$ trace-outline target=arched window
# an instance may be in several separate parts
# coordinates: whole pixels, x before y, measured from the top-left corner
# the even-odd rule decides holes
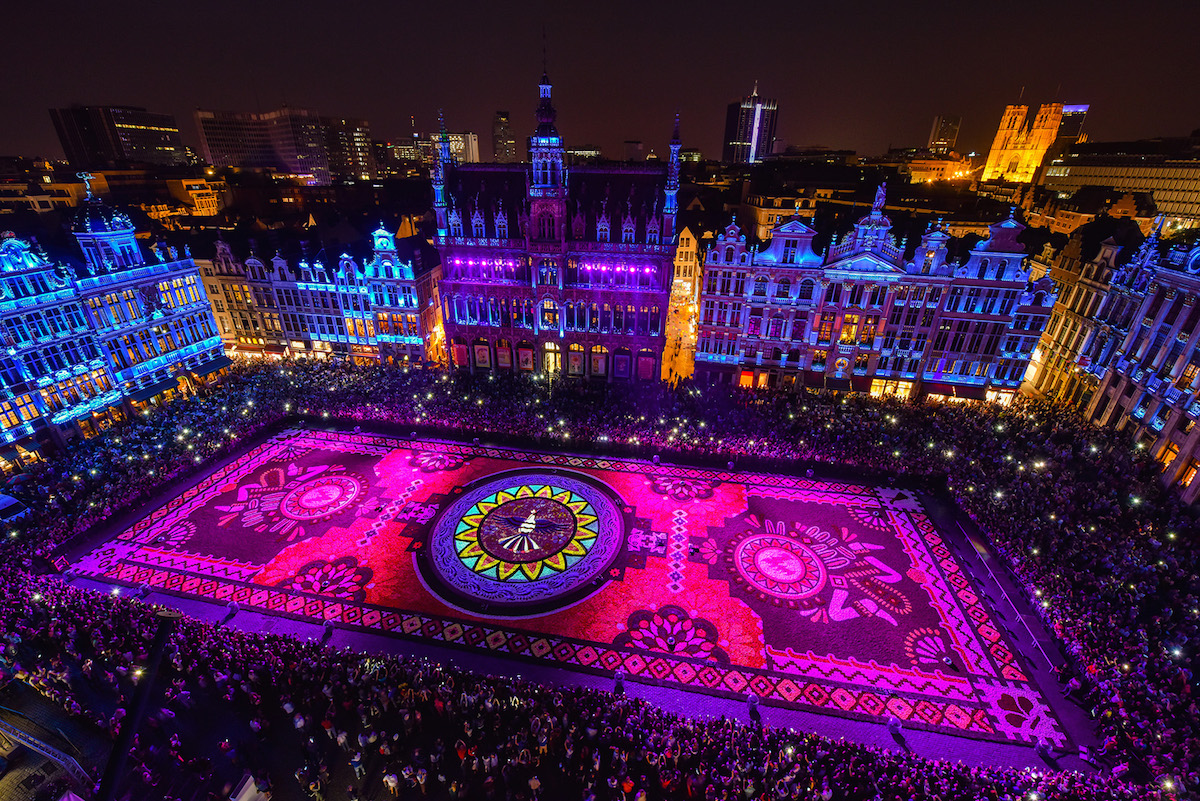
[[[556,238],[556,229],[553,216],[549,214],[541,214],[538,219],[538,231],[539,239],[546,240],[550,240]]]
[[[726,263],[731,263],[733,260],[734,249],[731,247],[727,247],[725,250],[724,259]]]
[[[815,283],[812,279],[807,279],[802,281],[799,288],[798,299],[803,300],[811,300],[813,296],[815,288]]]
[[[777,282],[776,291],[776,298],[787,298],[790,294],[790,279],[786,278],[782,278]]]
[[[507,216],[501,211],[495,215],[494,222],[497,237],[501,239],[508,239],[508,223]]]
[[[754,288],[753,293],[755,297],[766,297],[768,280],[766,276],[761,275],[754,278]]]
[[[995,278],[998,280],[1003,280],[1006,271],[1007,265],[1007,260],[1001,260],[998,264],[995,274]]]
[[[986,278],[986,273],[989,262],[987,258],[981,260],[978,270],[977,276],[980,280]]]

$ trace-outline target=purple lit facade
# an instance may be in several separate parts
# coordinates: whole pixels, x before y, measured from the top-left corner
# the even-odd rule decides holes
[[[453,164],[445,132],[440,137],[440,156],[433,173],[438,246],[444,269],[440,289],[446,340],[453,366],[471,371],[516,370],[609,380],[657,380],[661,374],[664,333],[673,275],[680,145],[677,127],[668,164],[626,164],[567,168],[563,141],[556,130],[549,79],[543,76],[537,113],[539,125],[529,140],[530,164]]]
[[[813,249],[814,230],[795,218],[778,224],[762,250],[751,247],[736,225],[730,225],[714,242],[706,259],[701,294],[695,376],[700,383],[729,383],[759,387],[836,389],[906,397],[936,396],[1009,402],[1017,391],[1056,297],[1049,279],[1030,284],[1025,248],[1015,239],[1025,227],[1011,217],[992,226],[990,238],[979,243],[961,265],[947,262],[948,234],[934,226],[924,234],[910,261],[892,236],[890,220],[883,214],[884,190],[881,186],[870,213],[859,220],[849,235],[831,245],[823,256]]]

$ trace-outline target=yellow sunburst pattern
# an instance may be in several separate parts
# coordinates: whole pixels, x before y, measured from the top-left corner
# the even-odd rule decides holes
[[[598,536],[597,515],[589,501],[571,490],[547,484],[523,484],[498,491],[474,504],[459,520],[455,534],[455,550],[463,563],[476,573],[501,581],[534,581],[549,573],[561,573],[586,555]],[[519,552],[487,540],[486,530],[489,525],[504,529],[512,535],[505,540],[522,543],[523,550]],[[531,553],[533,558],[518,558]]]

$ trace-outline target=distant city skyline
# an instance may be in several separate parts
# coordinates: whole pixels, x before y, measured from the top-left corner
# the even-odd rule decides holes
[[[778,138],[788,146],[822,145],[873,154],[895,147],[924,145],[935,114],[962,116],[959,151],[985,153],[1007,104],[1090,103],[1086,131],[1092,141],[1185,135],[1200,126],[1200,96],[1181,90],[1171,77],[1191,74],[1189,33],[1200,23],[1200,9],[1177,7],[1168,25],[1160,15],[1113,2],[1093,3],[1089,18],[1121,17],[1121,25],[1080,25],[1075,8],[1020,3],[1000,14],[987,5],[955,6],[952,12],[898,14],[892,5],[870,0],[854,7],[811,7],[771,15],[771,24],[735,26],[713,36],[713,25],[728,13],[722,4],[694,1],[684,13],[654,4],[632,16],[618,9],[532,4],[502,7],[465,0],[452,19],[431,6],[378,7],[366,27],[358,14],[331,15],[313,0],[297,0],[283,17],[268,5],[243,7],[225,24],[219,12],[204,15],[213,25],[197,25],[192,9],[166,4],[149,16],[139,4],[117,2],[118,9],[74,2],[52,23],[35,4],[17,5],[7,15],[11,30],[54,34],[54,56],[48,59],[35,34],[12,38],[10,60],[33,65],[0,96],[0,155],[62,156],[48,110],[76,103],[134,105],[175,115],[186,145],[199,146],[192,113],[199,107],[263,112],[287,104],[331,116],[365,118],[378,141],[407,137],[413,115],[421,131],[435,130],[438,109],[444,110],[448,128],[489,136],[496,109],[510,109],[512,135],[520,142],[534,126],[532,91],[542,71],[542,27],[562,134],[568,146],[596,143],[610,156],[621,157],[625,140],[639,139],[662,157],[678,111],[685,148],[698,148],[709,158],[720,157],[725,108],[757,81],[762,95],[779,100]],[[1130,42],[1152,43],[1158,80],[1125,81],[1119,76],[1144,73],[1145,48]],[[1019,54],[1042,48],[1052,32],[1055,43],[1048,59],[1028,60]],[[706,42],[702,57],[682,57],[697,42]],[[862,21],[884,13],[889,26],[864,25]],[[403,59],[395,59],[399,31],[406,31]],[[95,41],[105,41],[104,57],[96,57]]]

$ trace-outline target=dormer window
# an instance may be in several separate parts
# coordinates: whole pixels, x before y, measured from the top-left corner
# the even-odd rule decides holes
[[[495,220],[496,236],[501,239],[508,239],[508,222],[506,217],[501,213],[496,216]]]
[[[449,225],[450,235],[456,237],[461,237],[463,230],[461,216],[457,210],[452,210],[449,216]]]
[[[485,226],[482,213],[477,210],[472,216],[472,234],[474,238],[485,238]]]
[[[791,239],[784,240],[783,257],[783,264],[795,264],[797,245],[797,240]]]
[[[625,244],[633,244],[635,240],[635,229],[633,223],[627,220],[622,229],[622,242]]]
[[[604,242],[606,243],[610,241],[610,223],[607,217],[605,217],[598,220],[596,234],[598,242]]]
[[[659,234],[658,230],[654,228],[650,228],[647,232],[647,243],[651,245],[657,245],[659,242]]]

